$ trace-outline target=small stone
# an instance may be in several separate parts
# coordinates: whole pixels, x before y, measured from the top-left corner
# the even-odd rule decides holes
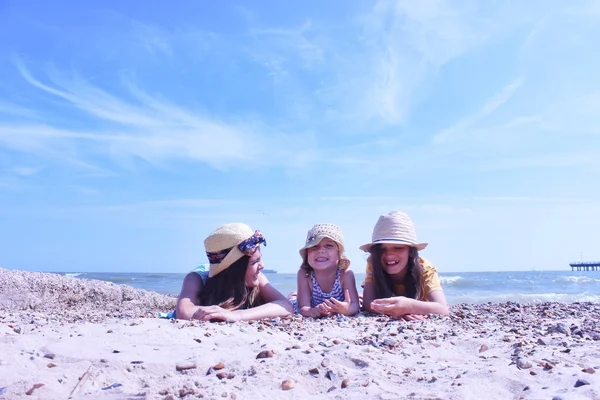
[[[109,330],[108,329],[106,333],[111,334],[109,333],[113,333],[113,331],[114,330],[110,329]]]
[[[590,374],[594,374],[595,372],[596,371],[592,368],[588,368],[590,367],[582,369],[582,373],[583,372]]]
[[[108,362],[107,359],[102,358],[101,360],[100,358],[100,362],[103,363],[107,363]]]
[[[349,386],[349,382],[350,382],[348,378],[346,378],[342,380],[341,387],[343,389],[347,388]]]
[[[230,372],[231,373],[229,373],[222,371],[216,374],[216,375],[219,380],[225,379],[225,378],[229,379],[233,379],[235,376],[236,375]]]
[[[355,365],[356,366],[360,368],[364,368],[369,366],[369,364],[367,362],[360,359],[355,358],[351,358],[351,360]]]
[[[324,367],[329,367],[331,362],[329,358],[324,358],[321,363],[321,366]]]
[[[55,358],[55,354],[53,353],[45,353],[44,356],[44,358],[47,358],[53,360]]]
[[[578,379],[575,384],[574,387],[579,387],[587,385],[591,385],[590,384],[587,380],[582,379]]]
[[[480,353],[487,351],[490,348],[485,344],[484,344],[480,347],[479,352]]]
[[[546,341],[545,341],[541,338],[540,337],[537,341],[537,344],[545,346],[547,345]]]
[[[219,363],[215,365],[212,368],[215,370],[220,370],[224,368],[225,367],[223,363]]]
[[[284,390],[290,390],[294,388],[295,386],[295,381],[291,379],[285,379],[281,384],[281,389]]]
[[[537,375],[537,372],[533,370],[532,370],[528,373],[531,373],[529,374],[534,376]]]
[[[57,366],[55,363],[51,362],[47,364],[48,369],[49,368],[53,368]]]
[[[516,364],[517,364],[517,368],[522,369],[527,369],[532,367],[532,363],[526,360],[519,359]]]
[[[274,352],[271,350],[262,350],[256,357],[256,359],[271,358],[274,356]]]
[[[525,391],[530,390],[530,387],[529,386],[525,386],[523,389],[523,391]]]
[[[197,366],[195,363],[191,363],[189,364],[177,364],[176,366],[176,370],[179,371],[183,371],[197,368]]]
[[[334,339],[333,342],[333,344],[338,345],[342,342],[341,341],[337,339]]]
[[[22,333],[21,332],[21,327],[19,326],[15,326],[13,329],[14,332],[18,334]]]
[[[117,354],[121,352],[118,350],[113,350],[112,354],[113,353]]]
[[[559,396],[555,396],[551,399],[554,400],[565,400],[561,397]]]
[[[32,395],[35,390],[44,386],[46,384],[40,383],[35,383],[30,389],[25,392],[25,394],[29,396]]]
[[[333,386],[331,387],[327,390],[328,393],[334,391],[336,388]]]
[[[316,367],[314,368],[309,369],[309,374],[314,375],[318,375],[319,373],[318,367],[317,369]]]
[[[333,371],[329,370],[327,370],[326,374],[325,372],[325,377],[332,381],[334,381],[336,379],[336,375]]]

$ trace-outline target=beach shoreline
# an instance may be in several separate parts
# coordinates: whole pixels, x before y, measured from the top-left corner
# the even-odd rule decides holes
[[[171,310],[175,303],[174,297],[101,281],[85,280],[52,274],[0,269],[0,399],[59,399],[74,398],[97,399],[259,398],[430,399],[600,399],[600,303],[547,303],[536,305],[513,303],[452,305],[449,317],[434,316],[425,321],[409,322],[363,313],[356,317],[333,317],[315,320],[297,315],[254,322],[224,323],[157,319],[157,313]]]

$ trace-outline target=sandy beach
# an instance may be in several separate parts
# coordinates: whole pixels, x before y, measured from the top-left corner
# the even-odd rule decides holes
[[[452,305],[449,317],[433,317],[423,322],[409,322],[364,314],[352,318],[338,317],[316,320],[295,316],[255,322],[219,323],[158,319],[156,313],[173,309],[176,298],[112,283],[48,274],[0,269],[0,399],[156,399],[201,398],[253,399],[257,398],[306,399],[600,399],[600,303],[522,305],[517,303]]]

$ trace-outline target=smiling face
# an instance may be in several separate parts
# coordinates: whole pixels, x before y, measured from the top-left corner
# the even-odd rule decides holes
[[[259,247],[250,258],[248,264],[245,275],[245,282],[246,286],[250,288],[257,287],[259,283],[259,279],[258,279],[260,272],[264,267],[262,263],[262,257],[261,252]]]
[[[328,238],[323,238],[317,245],[307,249],[307,260],[309,265],[316,270],[324,270],[330,268],[337,268],[339,264],[339,250],[336,242]]]
[[[405,274],[409,258],[410,247],[406,245],[383,243],[385,244],[381,244],[381,263],[386,272],[391,275]]]

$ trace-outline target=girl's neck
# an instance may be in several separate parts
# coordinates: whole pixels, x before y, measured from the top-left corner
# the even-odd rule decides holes
[[[317,270],[313,268],[313,273],[314,275],[317,279],[322,278],[328,278],[336,275],[337,274],[337,270],[340,266],[335,266],[325,269],[321,269]]]
[[[406,267],[405,269],[404,269],[398,273],[393,275],[389,275],[391,279],[394,284],[404,284],[408,270]]]

